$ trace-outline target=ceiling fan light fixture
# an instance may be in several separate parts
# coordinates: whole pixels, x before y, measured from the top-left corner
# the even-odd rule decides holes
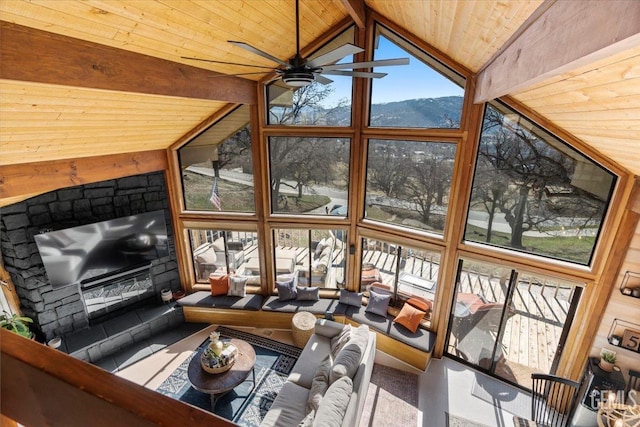
[[[309,72],[290,72],[283,74],[282,79],[286,85],[293,87],[302,87],[307,86],[314,82],[315,80],[313,73]]]

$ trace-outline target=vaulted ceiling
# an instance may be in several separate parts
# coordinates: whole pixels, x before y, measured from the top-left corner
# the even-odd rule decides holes
[[[47,0],[36,1],[4,0],[0,2],[0,72],[0,166],[23,163],[152,150],[168,147],[230,101],[255,97],[255,82],[261,75],[212,78],[213,72],[231,74],[250,71],[243,67],[194,61],[181,58],[187,56],[271,66],[270,62],[230,44],[227,40],[241,40],[284,60],[295,54],[295,12],[293,0]],[[386,18],[479,75],[478,101],[508,94],[638,176],[640,171],[640,9],[634,1],[609,2],[607,8],[598,2],[565,2],[534,0],[300,0],[300,45],[306,47],[334,28],[353,19],[360,24],[366,8]],[[220,89],[222,82],[237,83],[238,91],[234,93]]]

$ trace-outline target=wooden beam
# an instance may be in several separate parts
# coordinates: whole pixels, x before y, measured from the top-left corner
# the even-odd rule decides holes
[[[4,205],[5,199],[25,195],[34,195],[66,187],[112,179],[167,169],[167,157],[166,150],[155,150],[152,151],[73,159],[0,166],[0,206]]]
[[[620,0],[606,3],[606,8],[600,2],[555,1],[552,5],[544,4],[547,9],[518,36],[512,42],[504,51],[485,66],[478,76],[478,87],[474,99],[474,103],[482,103],[504,95],[513,93],[556,75],[568,72],[590,63],[640,45],[640,2],[633,0]]]
[[[0,20],[0,78],[5,79],[89,88],[212,100],[236,103],[252,104],[256,102],[256,82],[236,77],[226,76],[210,71],[166,60],[18,25]]]
[[[365,5],[364,0],[342,0],[343,5],[351,17],[358,28],[363,29],[365,28],[366,18]]]

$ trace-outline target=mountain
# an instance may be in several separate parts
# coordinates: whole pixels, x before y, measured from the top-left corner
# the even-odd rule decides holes
[[[415,99],[377,104],[373,104],[371,108],[371,126],[376,127],[442,128],[450,128],[459,126],[463,100],[463,97],[452,96],[448,97]],[[332,125],[347,125],[349,121],[349,108],[339,107],[327,112],[327,124]]]

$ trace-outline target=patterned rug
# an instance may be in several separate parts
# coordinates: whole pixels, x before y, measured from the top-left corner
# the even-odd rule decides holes
[[[215,414],[230,420],[242,426],[258,426],[262,420],[285,381],[301,352],[301,349],[266,338],[239,331],[221,326],[217,328],[223,338],[236,338],[244,340],[252,345],[256,353],[256,362],[255,366],[256,384],[254,388],[251,376],[243,383],[219,399],[216,405]],[[187,371],[190,360],[197,351],[193,352],[157,389],[158,392],[201,408],[211,412],[210,395],[195,390],[189,383]],[[201,344],[199,348],[208,344],[208,339]]]
[[[371,380],[368,389],[363,412],[359,427],[368,427],[379,426],[383,427],[398,426],[416,426],[418,422],[418,379],[417,375],[382,365],[374,364]]]

